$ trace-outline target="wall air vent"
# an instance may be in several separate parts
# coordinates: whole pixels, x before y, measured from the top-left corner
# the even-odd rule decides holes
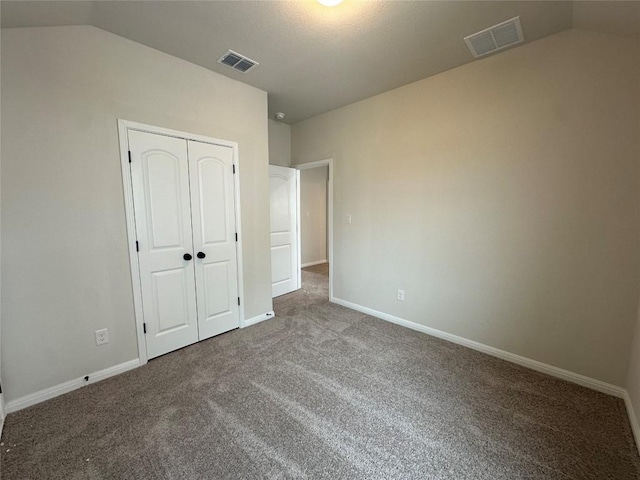
[[[218,63],[225,65],[238,71],[242,73],[246,73],[254,68],[256,66],[260,64],[238,53],[231,50],[228,50],[224,55],[217,60]]]
[[[520,43],[524,40],[519,16],[493,26],[463,38],[475,58],[481,57],[501,50]]]

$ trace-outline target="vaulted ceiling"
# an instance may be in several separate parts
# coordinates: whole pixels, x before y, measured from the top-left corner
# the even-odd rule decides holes
[[[91,25],[178,57],[269,92],[269,117],[280,111],[287,113],[286,122],[293,123],[400,86],[474,61],[462,38],[515,16],[520,17],[526,43],[574,27],[640,37],[640,2],[500,1],[368,1],[347,0],[335,8],[324,7],[313,0],[279,1],[4,1],[0,3],[2,28],[67,25]],[[258,66],[244,75],[216,62],[229,48],[259,62]]]

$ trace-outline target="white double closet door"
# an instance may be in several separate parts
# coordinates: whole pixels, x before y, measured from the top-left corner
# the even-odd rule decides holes
[[[147,357],[152,358],[235,328],[239,326],[237,247],[235,222],[233,148],[229,147],[133,130],[128,130],[133,197]]]

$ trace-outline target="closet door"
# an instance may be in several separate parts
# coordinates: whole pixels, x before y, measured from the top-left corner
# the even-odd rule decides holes
[[[155,357],[198,341],[198,332],[194,270],[195,262],[192,235],[187,140],[130,130],[128,135],[131,163],[131,171],[139,265],[148,358]]]
[[[201,340],[227,331],[239,327],[239,317],[237,271],[233,163],[233,148],[188,140],[189,169],[191,190],[191,214],[193,230],[199,336]]]

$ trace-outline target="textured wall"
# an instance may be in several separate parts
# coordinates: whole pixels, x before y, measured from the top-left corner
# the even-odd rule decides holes
[[[287,167],[291,167],[291,128],[289,125],[269,119],[268,124],[269,154],[269,164]]]
[[[640,55],[637,40],[577,30],[569,30],[293,125],[292,138],[294,164],[333,157],[335,168],[334,293],[338,298],[620,386],[625,386],[633,331],[637,316],[640,264],[639,239],[640,203],[638,199],[640,144]],[[398,288],[406,290],[405,302],[395,300]],[[344,214],[352,214],[353,224],[344,224]]]
[[[3,387],[9,400],[136,358],[137,354],[117,126],[118,118],[239,142],[244,272],[244,299],[247,318],[271,311],[269,241],[267,102],[266,93],[157,51],[91,27],[56,27],[2,30],[2,283]],[[96,348],[94,330],[109,328],[110,344]]]

